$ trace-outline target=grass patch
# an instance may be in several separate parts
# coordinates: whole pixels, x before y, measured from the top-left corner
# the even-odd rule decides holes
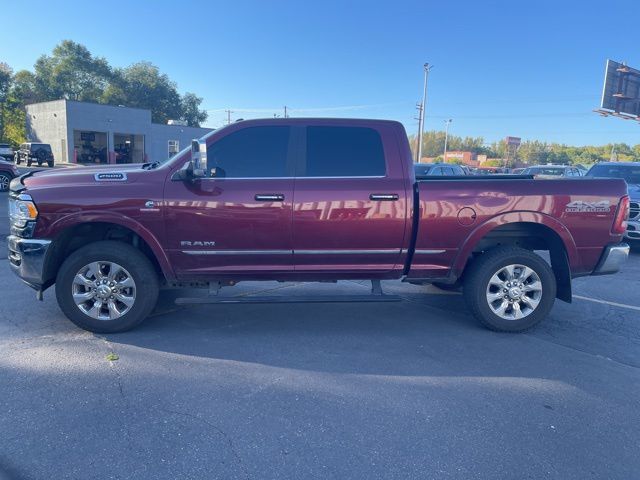
[[[110,352],[110,353],[106,355],[106,360],[111,361],[117,361],[119,358],[119,356],[113,352]]]

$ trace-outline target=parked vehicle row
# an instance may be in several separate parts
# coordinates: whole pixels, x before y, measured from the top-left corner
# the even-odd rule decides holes
[[[416,177],[408,140],[403,124],[391,121],[335,119],[268,119],[237,122],[215,131],[166,161],[136,165],[119,165],[30,172],[11,182],[9,267],[39,295],[54,284],[58,304],[67,317],[78,326],[94,332],[120,332],[138,325],[154,308],[160,289],[200,286],[214,292],[245,280],[326,281],[345,279],[370,279],[374,292],[380,293],[380,279],[398,279],[415,284],[463,285],[466,304],[481,323],[491,329],[514,332],[528,329],[547,316],[556,298],[571,302],[571,278],[615,273],[628,257],[629,247],[622,242],[629,206],[626,183],[621,179],[577,180],[534,180],[528,177],[424,175]],[[533,251],[549,251],[550,264]]]
[[[14,160],[17,166],[23,162],[30,167],[35,161],[39,167],[46,163],[50,167],[54,167],[54,158],[50,144],[42,143],[29,142],[21,144],[19,150],[15,153]]]
[[[630,199],[630,212],[625,237],[631,240],[640,241],[640,162],[607,162],[593,165],[586,175],[587,177],[604,178],[619,178],[624,179],[628,186],[628,191]]]

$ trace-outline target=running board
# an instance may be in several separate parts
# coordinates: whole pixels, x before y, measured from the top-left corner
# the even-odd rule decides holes
[[[202,297],[184,297],[175,299],[175,304],[179,305],[194,304],[239,304],[243,303],[250,304],[275,303],[347,303],[362,302],[397,302],[402,300],[400,296],[384,294],[379,280],[372,280],[371,294],[367,295],[313,295],[307,296],[301,295],[287,296],[257,296],[245,295],[230,297],[222,297],[217,294],[220,289],[220,284],[210,283],[209,295]]]
[[[381,294],[383,295],[321,295],[299,296],[284,297],[276,296],[263,296],[209,297],[178,298],[174,301],[177,305],[198,304],[251,304],[274,303],[328,303],[381,302],[396,302],[401,301],[401,296],[393,295]]]

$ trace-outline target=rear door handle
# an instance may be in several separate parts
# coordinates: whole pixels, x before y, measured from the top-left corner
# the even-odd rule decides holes
[[[370,194],[369,198],[373,201],[395,201],[399,199],[399,195],[397,194]]]
[[[256,201],[284,201],[285,197],[284,194],[256,194],[255,197],[254,197]]]

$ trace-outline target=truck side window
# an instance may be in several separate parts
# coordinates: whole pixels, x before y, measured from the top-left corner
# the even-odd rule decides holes
[[[384,176],[386,172],[385,158],[382,141],[378,132],[372,128],[332,126],[312,126],[307,128],[306,159],[306,168],[305,177],[349,177]]]
[[[229,178],[282,177],[291,176],[287,169],[287,159],[290,131],[290,126],[264,126],[262,127],[249,127],[232,133],[209,145],[207,149],[207,166],[209,171],[215,167],[217,171],[217,176]]]

